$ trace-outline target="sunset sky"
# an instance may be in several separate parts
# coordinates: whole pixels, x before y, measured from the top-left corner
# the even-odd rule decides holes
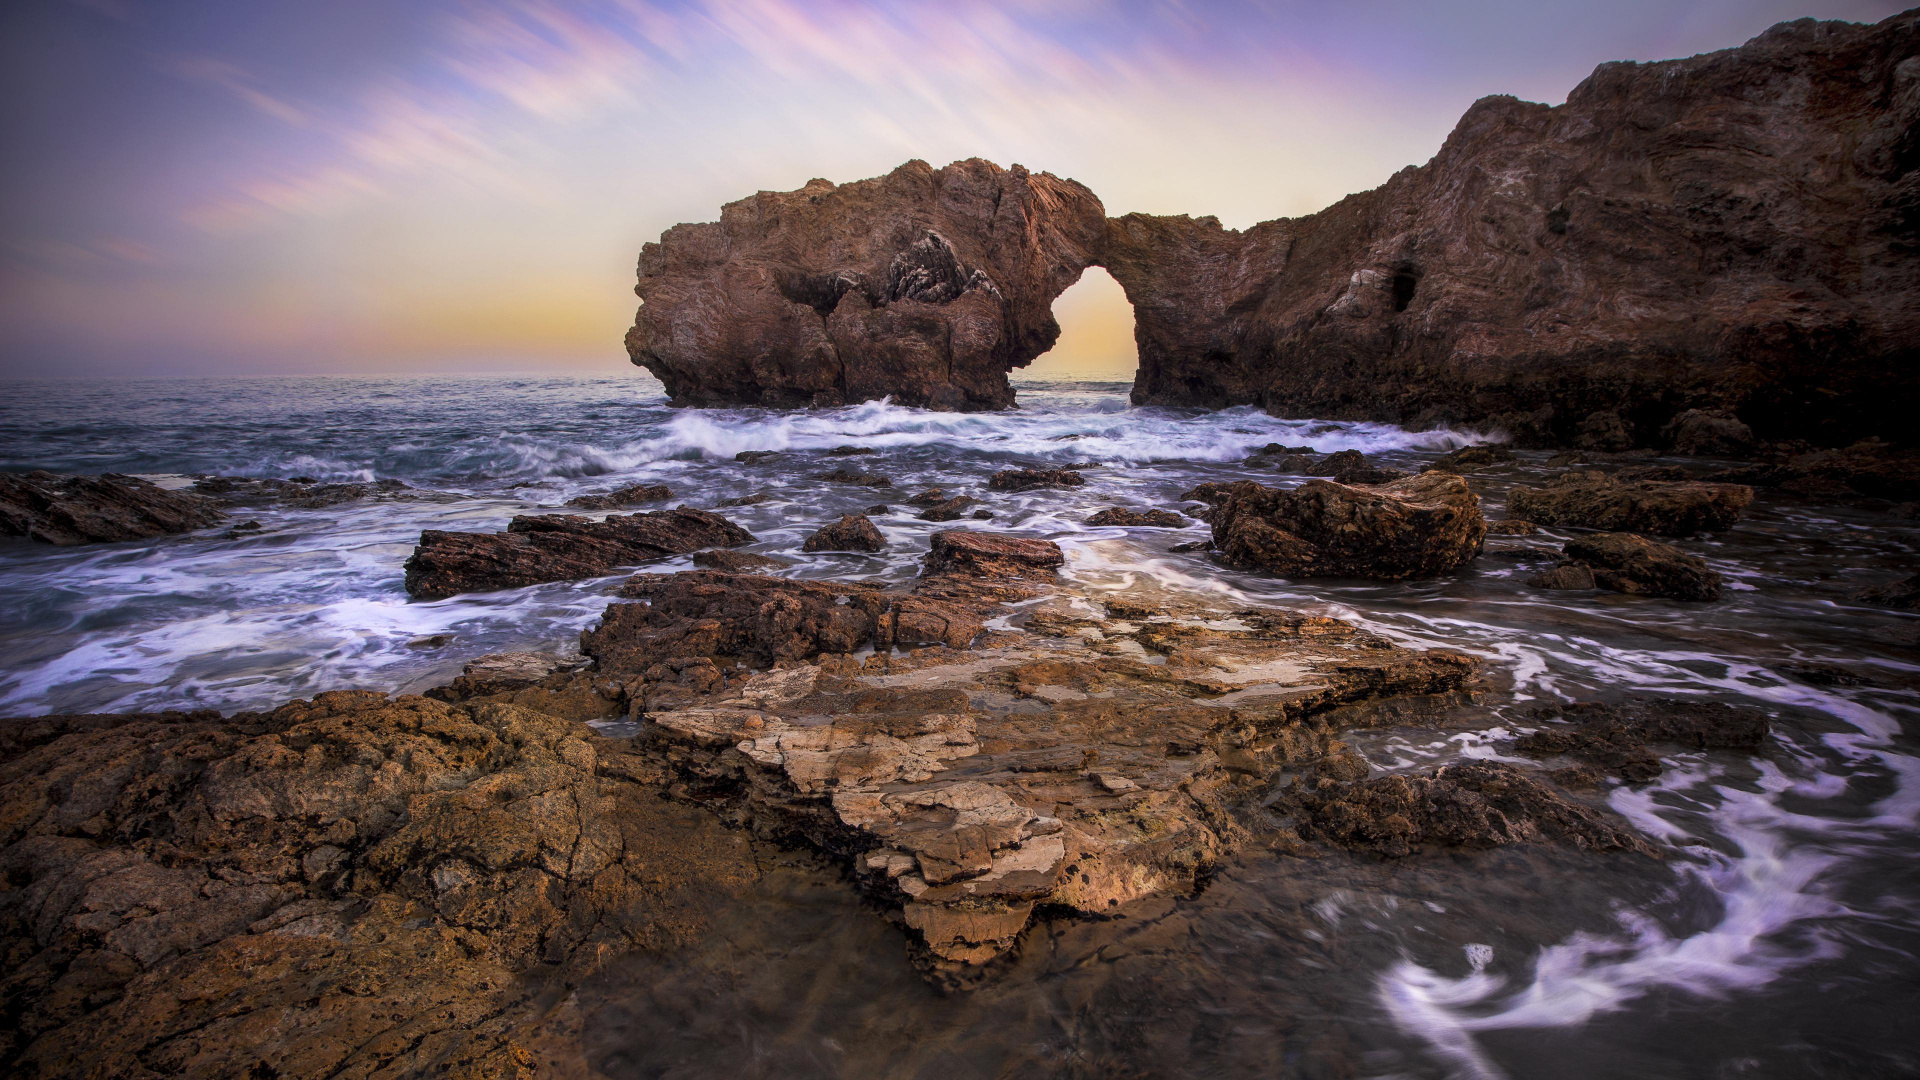
[[[1608,2],[1148,2],[882,3],[745,0],[534,2],[9,0],[1,14],[0,372],[13,375],[206,374],[527,370],[624,371],[636,249],[675,222],[714,219],[720,204],[756,191],[874,176],[916,156],[937,165],[975,155],[1084,181],[1113,212],[1215,213],[1230,227],[1310,212],[1429,158],[1473,99],[1497,92],[1555,104],[1600,61],[1676,57],[1738,44],[1779,20],[1809,15],[1873,22],[1902,6],[1861,0],[1612,0]],[[1130,317],[1110,280],[1079,285],[1058,306],[1068,331],[1053,365],[1131,368]]]

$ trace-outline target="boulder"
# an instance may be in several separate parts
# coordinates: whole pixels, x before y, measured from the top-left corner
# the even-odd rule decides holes
[[[808,537],[803,545],[803,551],[810,552],[844,551],[855,552],[877,552],[886,548],[885,538],[865,515],[849,514],[820,529]]]
[[[1507,518],[1489,522],[1487,526],[1488,535],[1523,536],[1536,535],[1539,531],[1538,526],[1531,522],[1519,519]]]
[[[1087,524],[1094,526],[1184,528],[1189,522],[1189,518],[1174,512],[1158,509],[1143,511],[1120,507],[1111,507],[1094,514],[1087,519]]]
[[[980,501],[967,495],[958,495],[953,497],[926,505],[926,509],[915,516],[919,519],[934,522],[944,522],[958,519]]]
[[[865,473],[853,468],[842,467],[820,475],[816,478],[828,482],[875,488],[891,487],[891,479],[882,475]]]
[[[1512,515],[1534,523],[1678,537],[1728,528],[1753,500],[1752,488],[1736,484],[1615,479],[1597,470],[1569,470],[1542,488],[1517,488],[1508,494],[1508,510]]]
[[[1064,562],[1064,555],[1058,545],[1048,541],[961,529],[952,529],[932,535],[930,551],[923,564],[926,576],[955,575],[984,579],[1048,579]]]
[[[1689,409],[1675,416],[1662,430],[1661,435],[1670,451],[1677,454],[1708,457],[1746,457],[1758,448],[1750,427],[1726,411],[1715,409]]]
[[[1105,234],[1105,210],[1091,192],[1075,182],[972,158],[937,170],[920,161],[908,162],[884,177],[840,185],[818,178],[795,192],[764,192],[723,207],[718,222],[676,225],[639,254],[637,294],[642,302],[625,344],[632,360],[661,379],[675,405],[835,405],[889,397],[899,404],[944,409],[1001,409],[1015,403],[1006,375],[1052,347],[1059,334],[1051,303],[1079,278]]]
[[[988,485],[994,491],[1018,492],[1042,488],[1069,488],[1083,486],[1087,479],[1077,471],[1066,469],[1023,469],[1004,470],[994,473]]]
[[[1435,471],[1376,487],[1352,486],[1314,479],[1293,490],[1279,490],[1248,482],[1230,485],[1231,492],[1211,515],[1215,550],[1232,565],[1295,577],[1361,577],[1391,580],[1435,576],[1459,569],[1479,554],[1486,529],[1478,499],[1458,475]]]
[[[605,494],[579,496],[567,501],[566,506],[596,510],[616,509],[627,506],[668,500],[673,497],[672,489],[665,485],[651,485],[637,484],[621,488]]]
[[[1372,485],[1387,483],[1408,475],[1401,471],[1377,467],[1368,463],[1360,451],[1348,449],[1335,452],[1311,464],[1304,470],[1307,475],[1329,477],[1342,484],[1353,485],[1357,484]]]
[[[1564,563],[1531,577],[1526,582],[1533,588],[1554,591],[1569,591],[1592,590],[1598,588],[1593,570],[1584,563]]]
[[[694,552],[692,559],[693,565],[697,568],[725,571],[735,573],[762,573],[794,565],[791,561],[775,557],[736,551],[724,548],[717,548]]]
[[[201,495],[163,489],[147,480],[116,474],[74,475],[35,471],[22,474],[0,473],[0,535],[28,537],[36,541],[63,546],[144,539],[187,532],[220,524],[224,516],[217,503]]]
[[[515,516],[504,533],[485,534],[426,530],[404,569],[407,593],[421,599],[439,599],[460,593],[522,587],[531,584],[603,576],[618,568],[716,546],[733,547],[753,542],[753,536],[718,514],[685,508],[612,517],[597,522],[573,515]]]
[[[1484,468],[1491,465],[1508,463],[1514,460],[1513,452],[1504,446],[1483,446],[1466,447],[1447,453],[1430,465],[1427,469],[1460,472]]]
[[[1562,550],[1570,562],[1590,569],[1592,585],[1624,593],[1686,600],[1709,601],[1720,598],[1722,576],[1709,568],[1704,560],[1673,547],[1627,533],[1601,533],[1574,538]]]

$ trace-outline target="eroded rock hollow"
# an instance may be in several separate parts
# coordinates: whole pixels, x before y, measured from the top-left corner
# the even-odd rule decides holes
[[[1211,407],[1252,404],[1282,415],[1497,427],[1526,444],[1577,444],[1603,450],[1682,443],[1703,417],[1739,435],[1841,444],[1869,434],[1902,439],[1914,404],[1920,325],[1920,12],[1869,25],[1807,20],[1781,24],[1740,47],[1663,63],[1605,63],[1556,107],[1496,95],[1473,104],[1433,159],[1315,214],[1229,231],[1215,219],[1129,214],[1112,220],[1081,184],[972,159],[936,171],[916,160],[879,179],[758,195],[725,207],[720,223],[676,226],[643,250],[630,356],[662,379],[676,404],[809,405],[883,398],[941,408],[1004,408],[1014,401],[1005,376],[1052,345],[1058,331],[1048,306],[1089,264],[1107,267],[1133,303],[1139,359],[1135,403]]]

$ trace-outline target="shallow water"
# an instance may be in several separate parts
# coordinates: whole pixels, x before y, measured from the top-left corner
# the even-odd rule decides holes
[[[670,411],[649,377],[339,379],[10,384],[0,403],[0,468],[404,480],[415,498],[237,513],[264,529],[70,550],[0,541],[0,713],[183,707],[248,708],[349,685],[406,691],[445,681],[468,657],[509,648],[565,648],[596,619],[618,577],[420,603],[404,596],[400,568],[422,528],[498,529],[512,516],[637,481],[666,483],[693,506],[763,491],[770,501],[725,512],[805,575],[907,580],[937,525],[914,520],[904,499],[928,485],[984,495],[997,528],[1056,540],[1069,552],[1067,575],[1088,589],[1193,591],[1344,616],[1409,644],[1442,644],[1487,656],[1502,689],[1455,732],[1370,730],[1351,740],[1379,768],[1414,768],[1497,750],[1538,702],[1664,693],[1765,706],[1776,714],[1776,740],[1762,757],[1688,753],[1655,785],[1613,788],[1608,801],[1663,847],[1661,861],[1537,850],[1377,861],[1250,856],[1193,899],[1140,904],[1112,922],[1051,921],[1032,932],[1006,974],[970,995],[940,996],[913,974],[898,936],[827,870],[796,865],[716,916],[723,932],[677,955],[631,958],[586,989],[593,1060],[617,1076],[1897,1076],[1920,1072],[1920,962],[1920,756],[1915,755],[1920,619],[1854,604],[1850,591],[1910,571],[1920,538],[1911,519],[1763,498],[1728,534],[1687,542],[1734,583],[1715,605],[1528,590],[1523,580],[1558,547],[1554,537],[1498,538],[1468,572],[1432,583],[1286,582],[1166,550],[1207,530],[1094,529],[1083,520],[1103,506],[1170,507],[1199,480],[1296,481],[1237,464],[1266,442],[1364,450],[1379,464],[1413,469],[1470,437],[1363,424],[1279,420],[1255,412],[1130,409],[1120,384],[1023,383],[1016,413],[951,415],[872,404],[820,412]],[[898,508],[874,518],[891,543],[882,555],[801,555],[800,541],[819,524],[883,501]],[[1084,489],[1003,495],[978,490],[996,468],[1092,462]],[[1507,487],[1544,476],[1543,454],[1473,478],[1495,512]],[[813,478],[842,463],[893,477],[891,490],[835,486]],[[1841,665],[1859,685],[1811,686],[1787,670],[1806,661]],[[752,466],[732,460],[743,449],[784,452]],[[823,451],[851,443],[877,453],[836,459]],[[409,644],[442,633],[454,641],[436,649]]]

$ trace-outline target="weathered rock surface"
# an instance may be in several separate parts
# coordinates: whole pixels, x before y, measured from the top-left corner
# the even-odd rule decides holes
[[[1210,514],[1215,548],[1229,564],[1297,577],[1346,576],[1392,580],[1433,576],[1459,569],[1479,554],[1486,530],[1478,499],[1458,475],[1435,471],[1377,487],[1353,486],[1313,479],[1294,490],[1280,490],[1245,481],[1228,486],[1225,498]]]
[[[1181,528],[1189,524],[1189,519],[1175,512],[1157,509],[1143,511],[1121,507],[1111,507],[1091,515],[1086,523],[1093,526]]]
[[[841,185],[817,179],[795,192],[764,192],[724,207],[719,222],[676,226],[640,252],[636,293],[643,300],[626,343],[631,360],[659,377],[677,405],[755,404],[781,407],[838,404],[889,397],[902,404],[948,409],[1008,408],[1014,400],[1006,375],[1052,347],[1060,331],[1050,305],[1079,276],[1104,236],[1105,213],[1098,199],[1078,183],[973,159],[936,170],[915,160],[883,177]]]
[[[1595,470],[1570,470],[1540,488],[1518,488],[1508,494],[1508,511],[1516,517],[1538,524],[1572,526],[1675,537],[1725,529],[1735,522],[1753,499],[1752,488],[1736,484],[1620,479]]]
[[[820,479],[828,482],[875,488],[891,487],[892,483],[890,478],[882,475],[866,473],[856,469],[842,467],[817,476]]]
[[[935,522],[943,522],[955,520],[968,513],[970,508],[978,504],[980,500],[963,494],[925,504],[926,508],[915,516],[920,519]]]
[[[1087,481],[1078,471],[1069,469],[1039,469],[1024,468],[997,471],[990,479],[989,486],[994,491],[1018,492],[1043,488],[1070,488],[1084,485]]]
[[[504,533],[486,534],[427,530],[405,566],[407,592],[417,598],[437,599],[465,592],[513,588],[539,583],[602,576],[618,568],[709,547],[731,547],[753,542],[753,536],[723,517],[706,511],[685,508],[609,518],[598,522],[571,515],[515,516]]]
[[[1875,438],[1838,449],[1810,450],[1784,454],[1771,461],[1715,474],[1708,478],[1771,488],[1811,498],[1850,501],[1862,499],[1920,500],[1920,451],[1897,447]]]
[[[1806,20],[1780,24],[1741,47],[1675,61],[1602,64],[1557,107],[1492,96],[1472,105],[1434,159],[1314,215],[1226,231],[1215,219],[1132,215],[1113,220],[1100,261],[1123,286],[1134,308],[1140,363],[1132,398],[1139,404],[1217,406],[1255,404],[1282,415],[1499,426],[1527,445],[1577,443],[1608,451],[1660,444],[1662,431],[1690,409],[1725,411],[1763,440],[1801,437],[1829,445],[1872,434],[1909,438],[1920,379],[1920,257],[1920,64],[1915,61],[1920,13],[1906,12],[1872,26]]]
[[[662,484],[651,485],[634,484],[604,494],[579,496],[567,501],[566,506],[596,510],[614,509],[651,502],[665,501],[674,497],[671,488]]]
[[[287,506],[304,509],[319,509],[372,497],[409,498],[411,490],[405,483],[396,479],[386,479],[370,482],[323,483],[309,478],[292,479],[208,476],[198,479],[191,489],[194,494],[207,496],[225,507]]]
[[[803,543],[803,551],[810,552],[844,551],[857,552],[878,552],[886,547],[886,539],[866,516],[858,514],[848,514],[812,533]]]
[[[1503,446],[1469,446],[1450,452],[1431,464],[1427,469],[1457,472],[1475,471],[1499,464],[1511,463],[1515,458],[1511,451]]]
[[[1574,568],[1584,568],[1589,576],[1587,585],[1546,585],[1550,588],[1602,588],[1629,594],[1699,601],[1717,600],[1721,594],[1722,576],[1708,567],[1705,560],[1670,546],[1627,533],[1603,533],[1578,537],[1565,544],[1562,551],[1569,561],[1555,572],[1578,571]]]
[[[789,560],[720,548],[695,552],[692,557],[693,564],[698,568],[738,573],[762,573],[793,565]]]
[[[1720,749],[1757,750],[1767,742],[1771,723],[1763,711],[1711,702],[1635,699],[1622,704],[1586,702],[1537,710],[1536,718],[1554,722],[1515,741],[1515,751],[1534,757],[1568,756],[1591,764],[1609,773],[1637,783],[1656,779],[1664,770],[1660,760],[1647,743],[1672,743],[1692,749]]]
[[[217,504],[202,495],[166,490],[139,478],[115,474],[88,476],[35,471],[21,474],[0,472],[0,536],[18,536],[61,546],[145,539],[191,531],[219,524],[224,518]]]
[[[1332,478],[1342,484],[1378,485],[1402,478],[1408,474],[1401,471],[1383,468],[1370,464],[1360,451],[1349,449],[1335,452],[1310,464],[1304,471],[1308,475]]]
[[[751,839],[699,810],[658,798],[659,767],[578,724],[507,704],[462,705],[339,691],[262,715],[76,718],[0,764],[0,956],[0,1071],[19,1076],[529,1076],[535,1059],[525,1046],[544,1009],[543,988],[587,975],[608,955],[680,944],[703,931],[711,907],[756,879]]]
[[[1676,416],[1666,424],[1661,433],[1664,444],[1674,453],[1693,456],[1722,457],[1742,457],[1750,455],[1759,447],[1750,427],[1723,409],[1689,409]]]

